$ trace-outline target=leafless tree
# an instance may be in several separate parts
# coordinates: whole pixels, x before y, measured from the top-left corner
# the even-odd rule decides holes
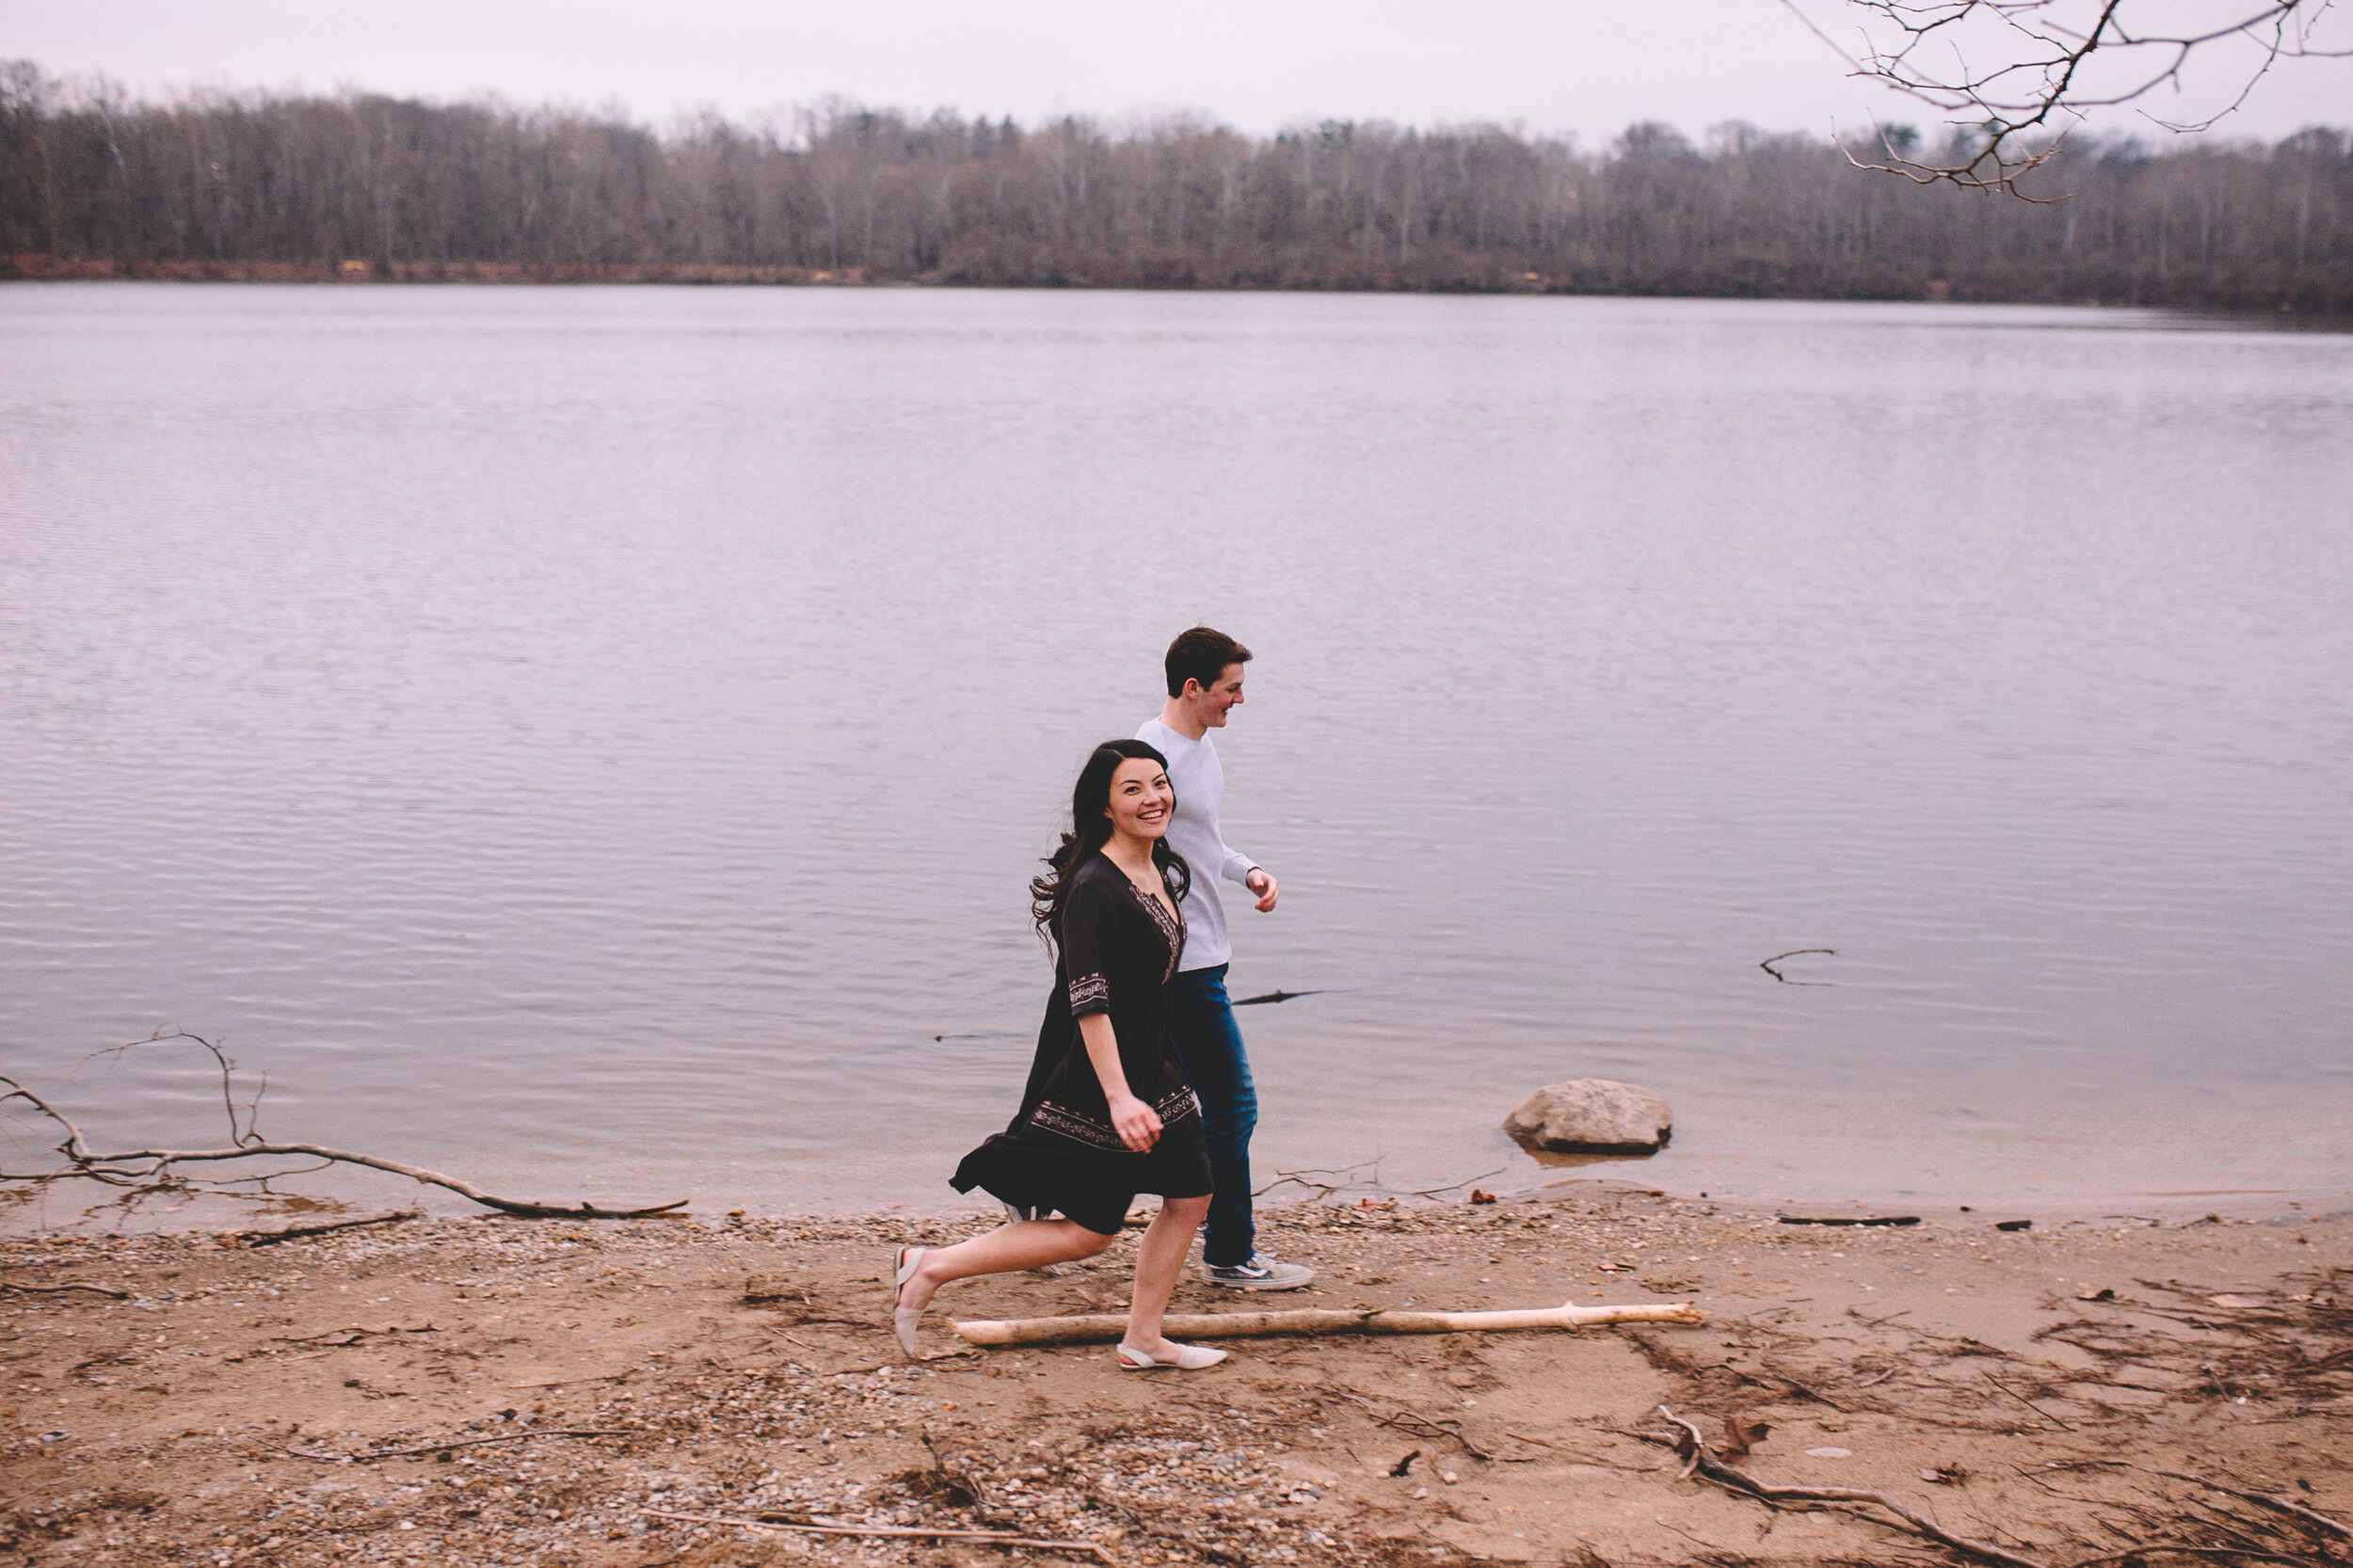
[[[2281,61],[2353,56],[2353,48],[2320,46],[2313,36],[2332,0],[1781,0],[1846,60],[1856,76],[1883,83],[1947,115],[1958,133],[1936,156],[1913,156],[1912,147],[1883,134],[1856,163],[1914,181],[2027,196],[2019,180],[2057,155],[2069,132],[2094,110],[2129,105],[2169,132],[2205,130],[2237,108]],[[2149,104],[2163,90],[2191,106],[2171,117],[2155,114]]]

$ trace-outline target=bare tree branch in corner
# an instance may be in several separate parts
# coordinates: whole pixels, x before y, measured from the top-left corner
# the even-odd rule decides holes
[[[1844,0],[1839,16],[1860,33],[1851,48],[1809,12],[1824,9],[1819,0],[1781,2],[1847,61],[1853,75],[1883,83],[1948,115],[1956,132],[1940,153],[1913,157],[1908,139],[1882,132],[1872,156],[1847,155],[1855,166],[1913,180],[2025,197],[2017,181],[2057,155],[2067,132],[2091,110],[2131,105],[2161,128],[2183,133],[2207,129],[2239,106],[2281,60],[2353,56],[2353,48],[2320,48],[2313,34],[2332,0]],[[2153,113],[2146,101],[2164,88],[2178,96],[2193,90],[2185,74],[2195,65],[2202,77],[2195,89],[2201,110],[2181,120]]]
[[[534,1218],[644,1218],[682,1210],[688,1200],[635,1208],[605,1208],[590,1204],[565,1206],[519,1201],[489,1194],[463,1179],[376,1156],[300,1143],[264,1141],[253,1126],[261,1091],[241,1107],[232,1079],[236,1064],[209,1039],[181,1031],[115,1048],[105,1054],[167,1041],[192,1041],[213,1056],[220,1073],[222,1102],[230,1123],[231,1147],[188,1150],[143,1149],[111,1153],[93,1152],[80,1128],[57,1107],[12,1078],[0,1074],[0,1105],[21,1099],[65,1132],[64,1141],[54,1147],[65,1163],[50,1170],[25,1173],[0,1172],[0,1183],[40,1184],[82,1178],[113,1187],[150,1191],[185,1188],[193,1183],[177,1166],[271,1157],[312,1159],[325,1163],[345,1163],[381,1171],[448,1190],[479,1204],[511,1215]]]

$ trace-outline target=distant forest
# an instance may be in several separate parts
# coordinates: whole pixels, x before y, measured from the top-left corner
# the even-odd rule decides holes
[[[891,281],[986,285],[1519,292],[1876,299],[2060,300],[2353,312],[2353,145],[2345,132],[2315,127],[2273,144],[2078,139],[2029,181],[2049,204],[1929,185],[1853,167],[1879,148],[1726,123],[1696,143],[1664,124],[1636,124],[1600,149],[1510,127],[1326,121],[1258,138],[1185,115],[1112,124],[1075,116],[1036,126],[831,104],[745,125],[710,115],[657,132],[614,112],[386,98],[200,92],[168,104],[135,102],[104,84],[69,86],[24,61],[0,65],[0,276]]]

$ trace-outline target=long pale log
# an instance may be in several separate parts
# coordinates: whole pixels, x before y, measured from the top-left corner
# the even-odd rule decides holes
[[[1569,1329],[1625,1322],[1699,1323],[1708,1314],[1689,1303],[1583,1307],[1569,1303],[1555,1308],[1459,1312],[1417,1312],[1327,1309],[1170,1315],[1164,1321],[1164,1332],[1174,1338],[1190,1339],[1301,1335],[1402,1335],[1558,1328]],[[953,1328],[968,1344],[991,1346],[1110,1342],[1120,1338],[1128,1323],[1124,1315],[1087,1315],[1041,1319],[954,1321]]]

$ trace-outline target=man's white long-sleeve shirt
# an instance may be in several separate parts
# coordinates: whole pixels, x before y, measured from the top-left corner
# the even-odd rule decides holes
[[[1192,870],[1193,888],[1183,906],[1187,929],[1179,970],[1194,970],[1228,963],[1232,950],[1217,883],[1221,879],[1243,886],[1257,863],[1224,843],[1219,823],[1224,789],[1222,765],[1209,734],[1193,741],[1155,718],[1141,725],[1135,736],[1159,749],[1168,760],[1167,774],[1176,797],[1176,809],[1166,837]]]

